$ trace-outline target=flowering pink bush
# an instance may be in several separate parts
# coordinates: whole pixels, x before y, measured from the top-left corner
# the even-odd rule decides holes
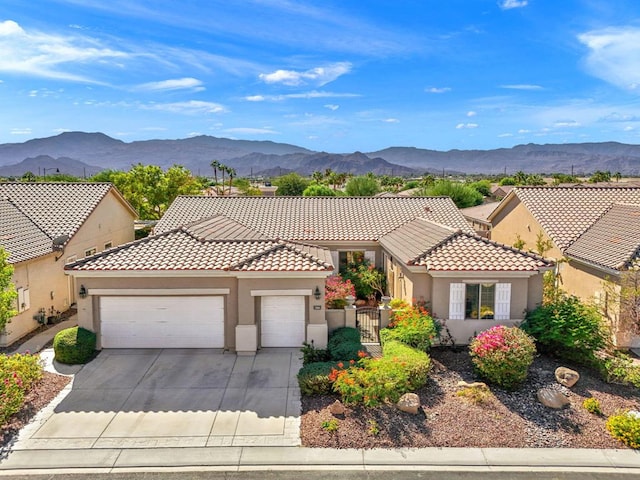
[[[482,332],[474,338],[469,347],[473,363],[481,375],[489,381],[508,389],[514,388],[526,379],[529,368],[533,361],[536,351],[533,338],[517,327],[507,327],[499,325]]]
[[[325,300],[326,308],[342,308],[347,305],[345,298],[348,296],[355,296],[355,288],[350,280],[343,280],[340,275],[334,275],[326,279],[325,286]]]

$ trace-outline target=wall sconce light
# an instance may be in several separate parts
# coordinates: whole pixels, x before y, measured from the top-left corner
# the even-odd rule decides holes
[[[320,300],[321,296],[321,292],[318,286],[317,285],[314,291],[314,296],[316,300]]]
[[[403,279],[404,277],[404,273],[402,272],[400,272],[398,276],[399,279]]]
[[[88,293],[87,290],[84,285],[81,285],[79,291],[79,296],[84,299],[85,298],[86,298]]]
[[[55,295],[54,291],[50,291],[50,296],[51,300],[53,300],[55,296]]]

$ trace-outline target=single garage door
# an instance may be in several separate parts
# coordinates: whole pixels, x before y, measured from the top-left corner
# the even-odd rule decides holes
[[[261,328],[261,347],[301,347],[305,339],[305,296],[262,296],[262,303]]]
[[[220,296],[101,296],[100,301],[101,339],[103,348],[224,348],[224,298]]]

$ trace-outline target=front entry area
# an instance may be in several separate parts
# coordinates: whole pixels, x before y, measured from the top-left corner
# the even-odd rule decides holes
[[[263,296],[261,299],[262,306],[261,311],[261,347],[301,347],[305,339],[305,296],[293,295],[291,296]]]
[[[224,348],[224,296],[100,296],[101,338],[102,348]]]

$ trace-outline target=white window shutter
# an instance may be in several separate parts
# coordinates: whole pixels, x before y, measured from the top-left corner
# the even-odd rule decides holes
[[[24,310],[28,310],[30,307],[30,293],[29,289],[24,289]]]
[[[456,320],[464,320],[465,314],[465,295],[466,289],[464,283],[451,283],[450,286],[449,313],[449,319]]]
[[[376,262],[374,261],[376,260],[375,251],[365,251],[364,253],[364,257],[370,264],[375,266]]]
[[[497,320],[510,320],[511,283],[497,283],[495,293],[495,314],[494,318]]]
[[[17,298],[16,300],[17,304],[17,308],[16,308],[18,312],[22,312],[23,310],[22,305],[24,301],[24,291],[22,287],[18,288],[17,289]]]
[[[334,267],[334,274],[338,274],[339,272],[339,255],[338,251],[330,251],[331,256],[333,265]]]

